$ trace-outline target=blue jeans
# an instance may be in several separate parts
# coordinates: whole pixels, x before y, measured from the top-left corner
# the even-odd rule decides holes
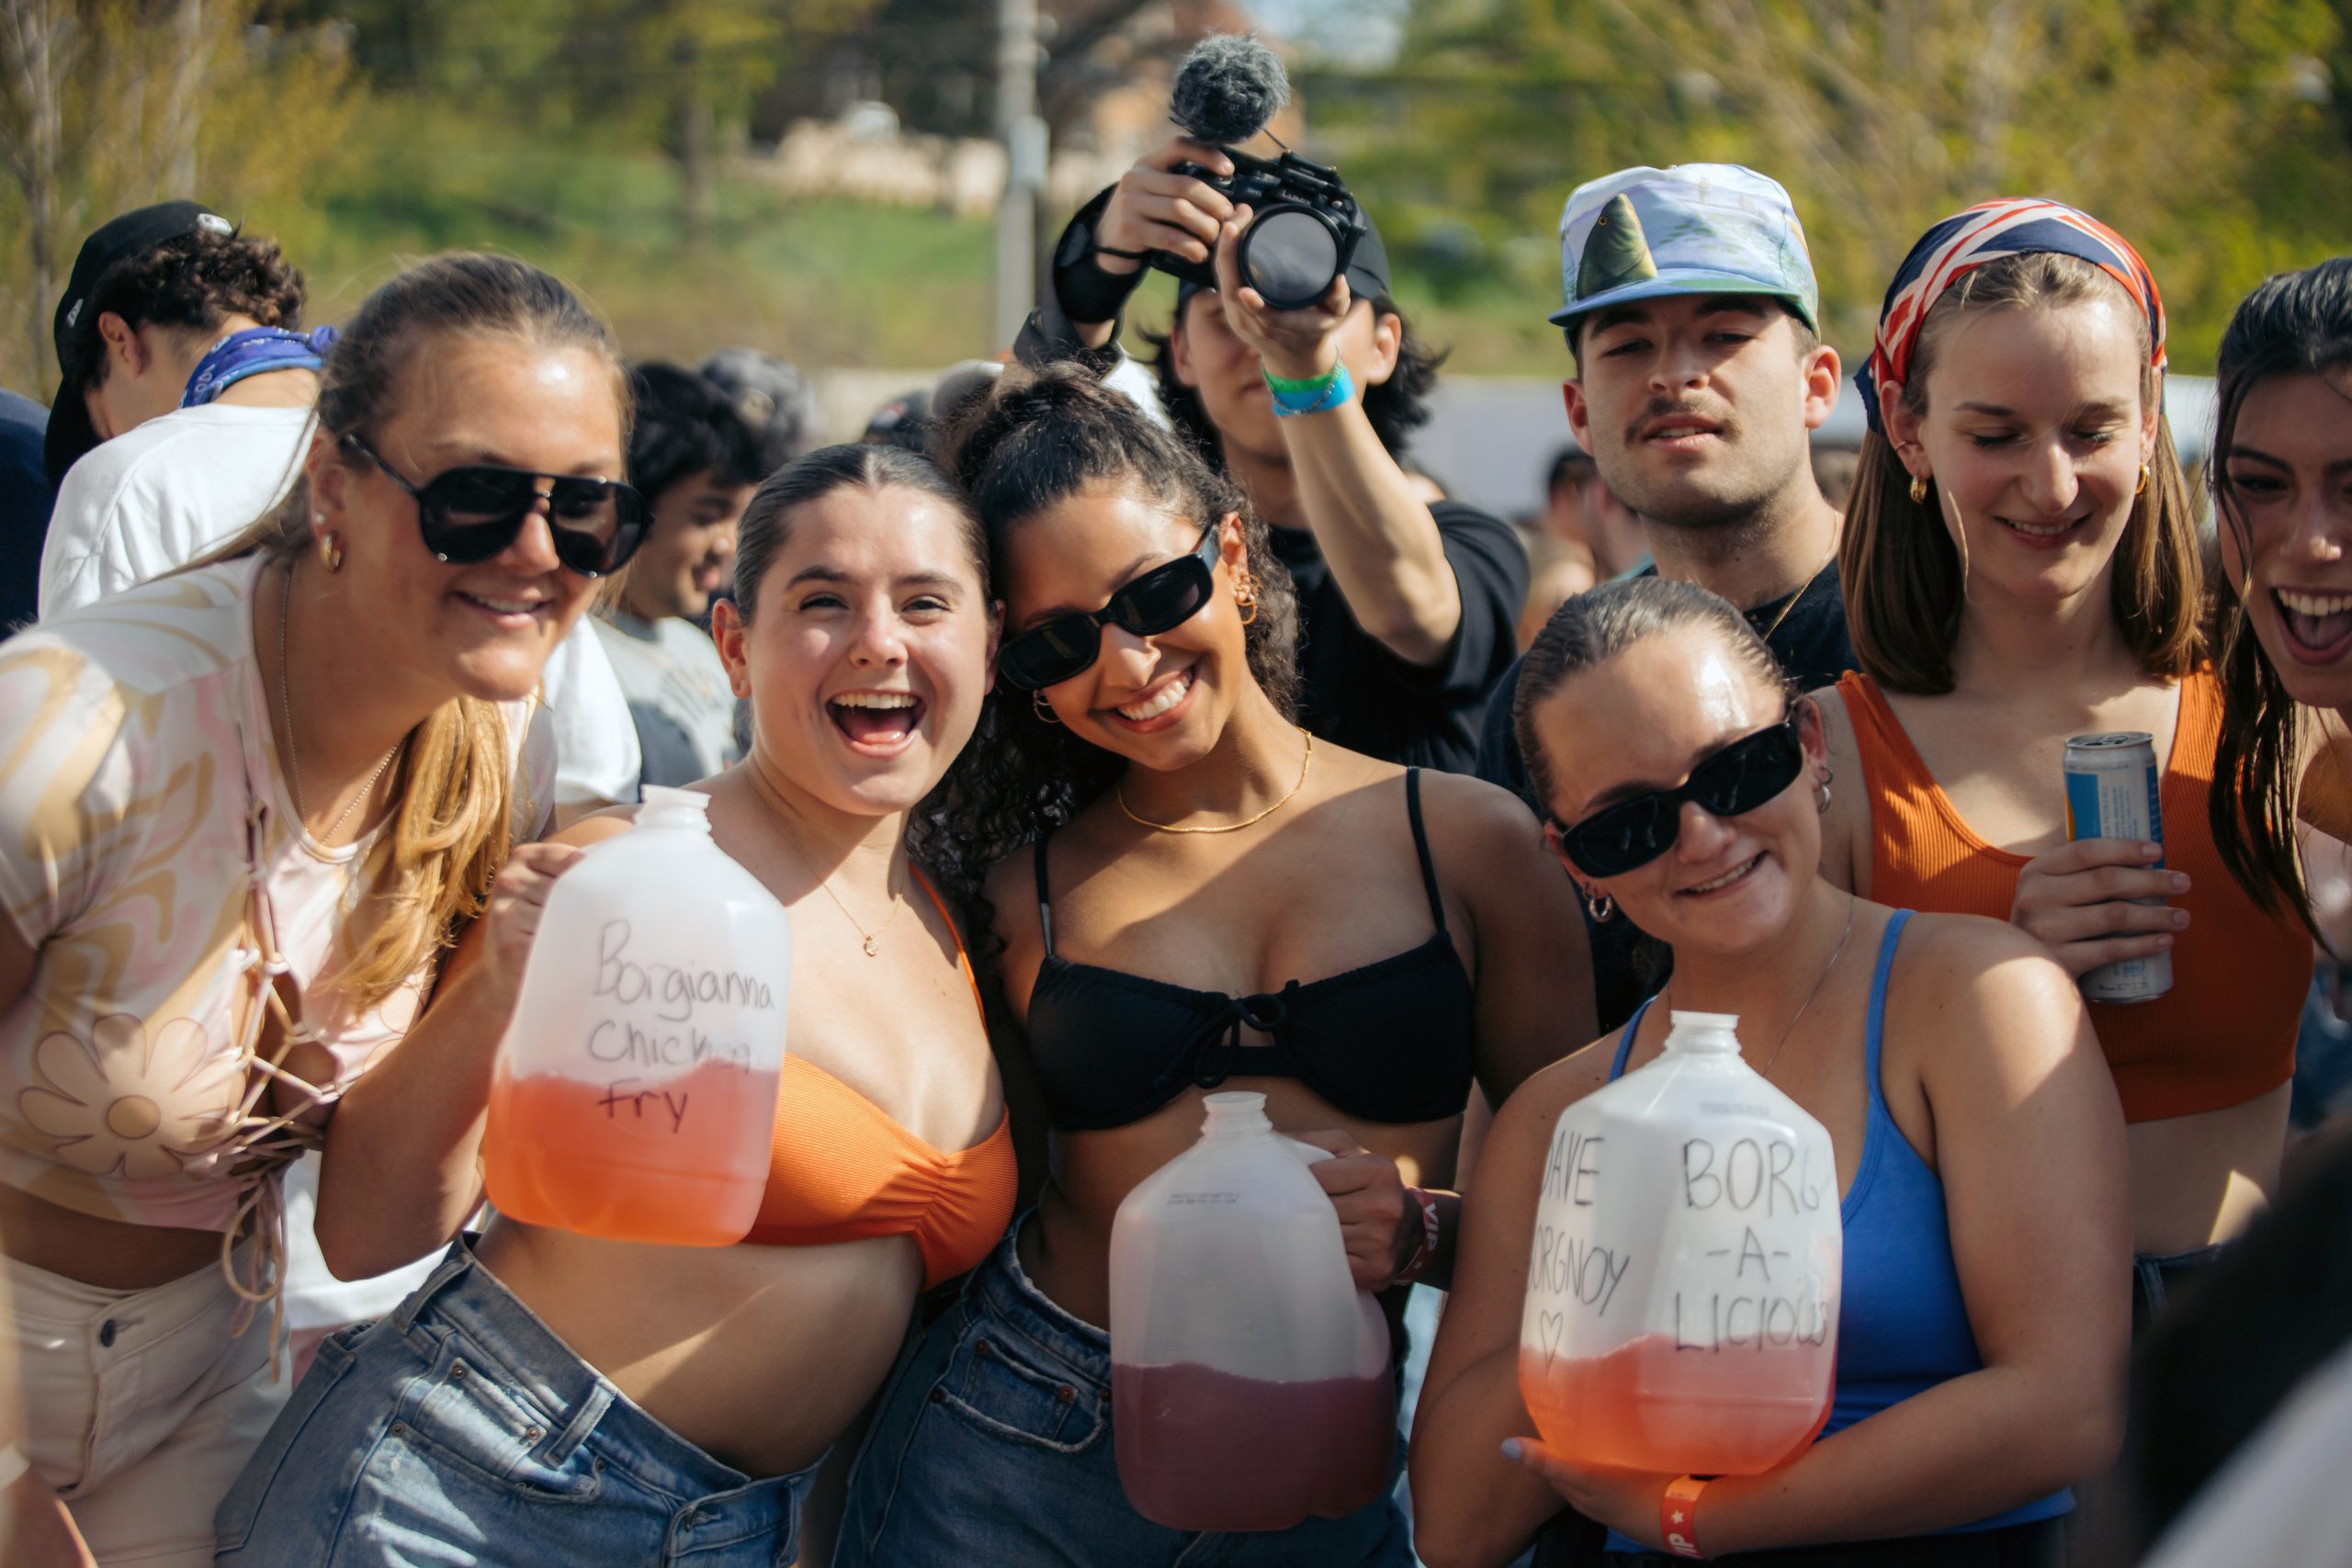
[[[460,1240],[427,1280],[385,1319],[333,1334],[218,1513],[219,1564],[248,1568],[581,1568],[598,1563],[691,1564],[693,1568],[785,1568],[796,1561],[798,1512],[816,1469],[757,1482],[701,1452],[629,1402],[480,1266]]]
[[[1190,1533],[1155,1524],[1134,1510],[1121,1488],[1114,1461],[1108,1336],[1060,1309],[1026,1279],[1015,1252],[1018,1221],[990,1258],[969,1278],[957,1303],[911,1339],[885,1391],[852,1473],[833,1568],[967,1568],[975,1564],[1019,1564],[1023,1568],[1413,1568],[1408,1526],[1393,1495],[1340,1519],[1313,1517],[1287,1530],[1261,1533]]]

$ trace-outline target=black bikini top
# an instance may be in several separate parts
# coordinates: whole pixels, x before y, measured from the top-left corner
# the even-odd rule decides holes
[[[1280,991],[1238,997],[1202,990],[1054,955],[1046,840],[1035,845],[1035,867],[1046,953],[1029,1003],[1028,1034],[1052,1126],[1062,1131],[1105,1129],[1135,1122],[1167,1104],[1192,1085],[1213,1089],[1231,1076],[1295,1077],[1346,1115],[1373,1122],[1408,1123],[1437,1121],[1463,1112],[1472,1082],[1476,1032],[1474,988],[1450,937],[1421,818],[1418,769],[1408,769],[1406,793],[1411,829],[1436,931],[1424,944],[1361,967],[1305,983],[1293,978]],[[1264,1044],[1243,1044],[1244,1026],[1268,1036]]]

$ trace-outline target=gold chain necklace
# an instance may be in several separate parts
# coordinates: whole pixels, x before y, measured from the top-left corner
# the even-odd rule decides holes
[[[870,958],[879,957],[878,941],[907,901],[903,894],[891,890],[891,907],[883,920],[869,932],[857,919],[846,904],[830,886],[830,879],[820,875],[788,831],[781,836],[794,857],[861,937],[864,953]],[[777,804],[755,763],[749,767],[755,791],[773,805]]]
[[[277,682],[281,717],[287,731],[288,786],[299,825],[303,817],[297,748],[288,692],[287,645],[287,628],[290,616],[292,566],[288,565],[281,597],[277,640],[278,663]],[[405,744],[404,735],[377,765],[362,787],[316,841],[326,848],[361,802],[368,798],[376,784]]]
[[[1289,792],[1270,806],[1244,820],[1229,824],[1201,826],[1176,826],[1139,817],[1125,800],[1123,786],[1114,784],[1114,795],[1121,809],[1132,821],[1155,830],[1182,834],[1216,834],[1236,831],[1253,826],[1284,807],[1300,792],[1307,779],[1312,757],[1313,735],[1301,726],[1299,731],[1306,742],[1299,776]]]
[[[1795,1027],[1817,998],[1846,950],[1852,932],[1857,897],[1850,892],[1845,923],[1838,942],[1805,998],[1781,1033],[1770,1057],[1755,1069],[1759,1076],[1768,1077],[1792,1033]],[[1661,990],[1658,1000],[1665,1000],[1665,990]]]
[[[1835,548],[1814,574],[1810,575],[1788,599],[1769,626],[1765,627],[1759,636],[1768,643],[1796,605],[1804,596],[1812,585],[1827,568],[1836,556]]]

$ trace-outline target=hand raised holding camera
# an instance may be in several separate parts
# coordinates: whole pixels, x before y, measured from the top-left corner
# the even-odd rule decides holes
[[[1255,214],[1245,204],[1224,224],[1215,258],[1219,296],[1225,304],[1225,321],[1238,338],[1259,354],[1268,374],[1283,378],[1306,379],[1329,375],[1340,358],[1336,337],[1354,300],[1346,276],[1337,276],[1320,299],[1294,309],[1275,309],[1258,289],[1242,281],[1238,268],[1239,239]]]
[[[1233,202],[1193,170],[1196,168],[1218,178],[1230,178],[1235,165],[1220,147],[1179,136],[1147,154],[1124,175],[1114,190],[1097,230],[1095,263],[1103,272],[1121,276],[1140,270],[1145,261],[1115,254],[1160,252],[1195,263],[1207,263],[1223,227],[1236,210]]]

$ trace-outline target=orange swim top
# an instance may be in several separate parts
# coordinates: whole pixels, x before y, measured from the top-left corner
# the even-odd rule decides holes
[[[2222,865],[2209,830],[2207,809],[2221,719],[2221,690],[2209,667],[2183,681],[2174,741],[2159,788],[2167,866],[2191,876],[2192,890],[2172,901],[2193,918],[2175,946],[2173,988],[2152,1002],[2087,1004],[2129,1122],[2153,1121],[2231,1107],[2257,1098],[2289,1081],[2311,964],[2308,939],[2293,918],[2259,909]],[[1856,736],[1871,810],[1873,839],[1871,897],[1883,905],[2008,919],[2021,869],[2030,858],[1991,846],[1972,831],[1935,781],[1873,681],[1853,671],[1837,684]]]
[[[1011,1221],[1018,1178],[1008,1114],[987,1139],[965,1150],[943,1151],[917,1137],[862,1094],[797,1055],[786,1054],[782,1075],[769,1176],[755,1224],[745,1240],[763,1245],[809,1246],[911,1234],[923,1259],[926,1289],[978,1265]],[[958,934],[958,964],[979,1003],[979,993]],[[955,923],[928,882],[916,874],[953,931]]]

